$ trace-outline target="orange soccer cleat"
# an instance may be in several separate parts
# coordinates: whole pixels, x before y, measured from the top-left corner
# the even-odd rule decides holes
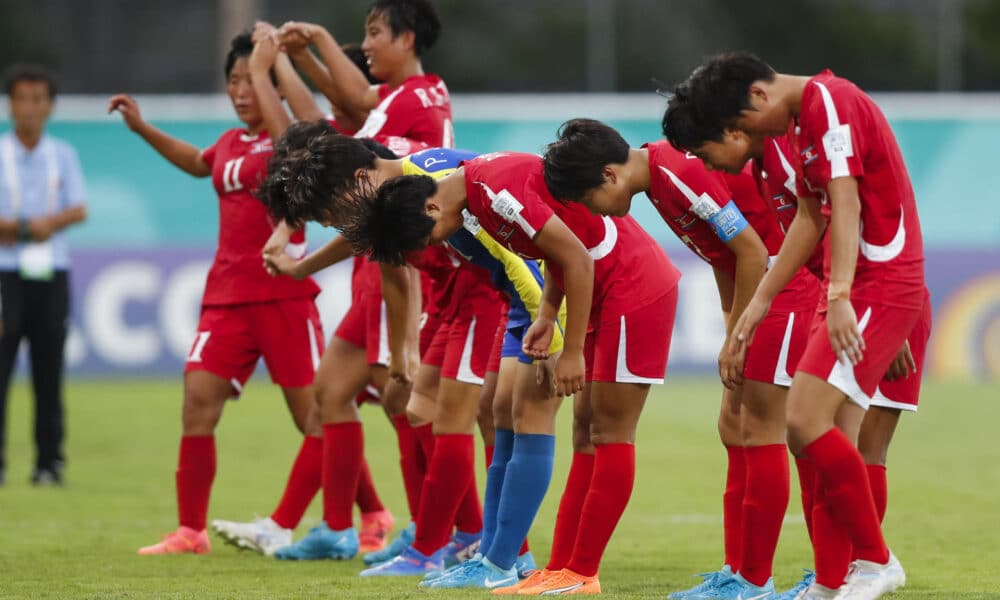
[[[206,554],[210,552],[211,546],[206,530],[198,531],[182,525],[175,531],[164,536],[163,540],[156,544],[140,548],[137,554],[144,555],[178,554],[185,553]]]
[[[601,587],[597,577],[585,577],[566,568],[559,571],[549,572],[547,576],[543,577],[533,586],[526,586],[517,591],[517,595],[550,595],[573,594],[601,594]]]
[[[388,510],[376,511],[378,512],[365,513],[361,514],[361,527],[359,533],[359,539],[360,543],[359,552],[364,553],[376,552],[384,548],[388,542],[388,535],[392,530],[394,523],[393,515]]]
[[[544,570],[533,570],[529,572],[525,578],[521,580],[516,584],[509,586],[494,589],[492,593],[496,595],[517,595],[521,589],[535,586],[554,572],[542,569]]]

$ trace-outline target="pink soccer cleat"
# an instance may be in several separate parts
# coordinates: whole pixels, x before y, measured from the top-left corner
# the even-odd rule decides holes
[[[182,525],[175,531],[164,536],[161,542],[138,549],[138,555],[145,555],[180,554],[185,553],[206,554],[210,552],[211,546],[206,530],[198,531]]]
[[[359,551],[363,553],[374,552],[379,551],[387,545],[388,540],[388,536],[391,531],[394,524],[394,518],[390,511],[385,510],[361,514],[361,528],[359,534],[360,546]]]

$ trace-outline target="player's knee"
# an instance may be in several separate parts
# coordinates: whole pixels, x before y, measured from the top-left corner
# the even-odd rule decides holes
[[[185,435],[207,435],[212,433],[221,415],[222,404],[225,402],[225,398],[214,398],[209,395],[188,389],[185,393],[182,415],[182,426]]]
[[[589,427],[580,427],[574,422],[573,435],[573,449],[575,453],[593,453],[594,449],[591,439],[591,435]]]

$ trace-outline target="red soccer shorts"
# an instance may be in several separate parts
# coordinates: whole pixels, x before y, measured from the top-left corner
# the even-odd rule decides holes
[[[871,400],[871,406],[877,406],[912,411],[917,411],[925,356],[932,325],[932,307],[929,294],[926,294],[925,302],[920,314],[920,317],[907,338],[917,371],[905,378],[892,381],[883,379],[879,384]]]
[[[826,321],[826,311],[816,313],[808,343],[797,369],[813,375],[829,383],[846,394],[850,399],[863,408],[867,409],[881,379],[919,319],[922,311],[876,303],[861,299],[851,299],[866,348],[862,361],[856,365],[838,361],[831,346]]]
[[[665,376],[678,296],[676,285],[671,291],[646,306],[614,311],[603,305],[601,315],[588,337],[585,353],[589,381],[629,383],[663,383]]]
[[[351,306],[334,333],[335,336],[366,350],[368,365],[388,365],[390,356],[389,349],[386,310],[384,302],[381,295],[362,293],[356,302],[352,302]]]
[[[506,305],[495,297],[489,297],[462,303],[448,326],[447,344],[444,353],[441,377],[482,386],[492,352],[496,335],[503,316]]]
[[[185,372],[204,370],[230,381],[234,396],[238,397],[255,368],[259,357],[263,358],[274,383],[287,388],[311,386],[324,344],[324,338],[317,309],[312,298],[295,298],[275,301],[226,306],[208,306],[202,308],[197,334],[185,365]]]
[[[421,314],[421,319],[419,335],[419,350],[422,362],[429,349],[437,331],[442,326],[442,321],[440,315],[440,311],[435,311],[430,313],[425,312]]]
[[[506,328],[508,313],[503,312],[495,333],[486,370],[488,372],[498,373],[500,366],[503,350],[505,338],[507,333]]]
[[[760,324],[754,334],[752,342],[747,351],[743,374],[746,379],[787,387],[791,385],[792,376],[806,347],[815,309],[793,312],[770,312]]]

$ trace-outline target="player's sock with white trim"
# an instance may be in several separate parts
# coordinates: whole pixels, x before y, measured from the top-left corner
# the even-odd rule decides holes
[[[507,464],[497,518],[497,528],[491,545],[486,555],[491,563],[506,571],[514,566],[521,547],[547,491],[551,478],[554,458],[555,440],[554,435],[536,434],[514,434],[512,459]]]

